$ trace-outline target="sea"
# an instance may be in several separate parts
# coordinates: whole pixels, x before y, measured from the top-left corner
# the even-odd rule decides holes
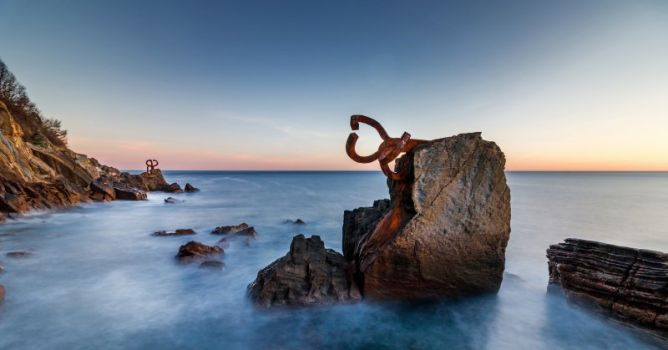
[[[85,203],[70,209],[34,212],[0,225],[0,259],[5,271],[0,274],[0,283],[6,287],[6,299],[0,306],[0,349],[667,349],[668,344],[647,333],[615,321],[565,300],[561,293],[548,293],[547,247],[571,237],[668,252],[668,173],[546,172],[508,172],[506,176],[511,190],[512,230],[506,253],[507,262],[503,283],[498,294],[435,302],[375,302],[290,309],[259,310],[249,300],[245,291],[260,269],[286,254],[294,234],[319,235],[328,247],[341,252],[342,219],[344,210],[371,205],[374,200],[388,197],[386,178],[379,172],[259,172],[165,171],[168,182],[191,183],[202,191],[182,194],[150,193],[147,201],[119,201],[104,203]],[[244,223],[253,225],[259,234],[255,240],[231,239],[222,258],[225,265],[223,271],[178,264],[174,258],[179,246],[192,239],[214,245],[221,237],[209,233],[217,226]],[[194,236],[153,237],[153,231],[192,228],[198,233]],[[7,251],[30,251],[33,255],[22,258],[6,257]],[[183,201],[176,204],[165,204],[168,195]],[[307,223],[299,226],[284,223],[299,218]]]

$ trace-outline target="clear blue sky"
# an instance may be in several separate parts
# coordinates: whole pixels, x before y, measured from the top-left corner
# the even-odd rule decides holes
[[[367,114],[380,120],[392,135],[408,131],[418,138],[436,138],[469,131],[482,131],[485,138],[496,141],[507,154],[509,169],[668,169],[668,1],[373,1],[38,1],[0,0],[0,56],[26,87],[29,94],[47,116],[61,119],[70,133],[70,144],[74,149],[121,168],[140,168],[148,156],[160,159],[164,168],[199,169],[364,169],[348,159],[343,151],[350,114]],[[366,131],[361,134],[361,145],[370,152],[378,143],[378,136]]]

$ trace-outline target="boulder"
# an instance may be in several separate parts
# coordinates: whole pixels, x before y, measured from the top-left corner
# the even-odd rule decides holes
[[[550,246],[547,251],[550,291],[559,290],[572,300],[592,306],[619,319],[656,331],[664,336],[668,335],[668,271],[668,254],[655,251],[625,247],[585,240],[571,238],[562,243]]]
[[[90,196],[93,200],[104,201],[110,201],[116,199],[116,194],[111,181],[104,177],[102,177],[90,183]]]
[[[116,199],[123,200],[147,200],[147,196],[146,192],[140,190],[126,185],[120,184],[115,184],[114,190]]]
[[[222,261],[216,260],[206,260],[199,265],[200,268],[213,269],[217,270],[221,270],[224,268],[224,264]]]
[[[502,281],[505,262],[505,250],[510,232],[510,193],[504,173],[505,157],[496,144],[482,139],[480,133],[469,133],[422,143],[396,161],[395,171],[401,175],[401,180],[388,180],[391,202],[376,202],[372,208],[361,208],[344,214],[343,245],[346,260],[354,265],[354,277],[366,297],[381,299],[424,299],[459,296],[498,291]]]
[[[166,187],[164,191],[166,192],[173,193],[178,193],[183,192],[183,191],[178,183],[172,183]]]
[[[200,191],[200,189],[193,186],[189,183],[186,183],[186,185],[184,187],[185,192],[196,192]]]
[[[361,298],[358,288],[347,276],[345,259],[341,254],[326,248],[318,235],[307,239],[302,235],[298,235],[293,238],[289,253],[258,272],[256,280],[248,286],[248,294],[255,304],[265,307],[281,305],[297,306],[327,304],[342,302],[354,302]]]
[[[204,259],[210,256],[222,254],[223,252],[222,248],[215,246],[209,246],[195,241],[191,241],[181,246],[175,258],[180,262],[184,263],[188,263]]]
[[[163,230],[161,231],[157,231],[152,234],[154,236],[174,236],[193,235],[197,233],[192,229],[177,229],[174,231],[167,231]]]

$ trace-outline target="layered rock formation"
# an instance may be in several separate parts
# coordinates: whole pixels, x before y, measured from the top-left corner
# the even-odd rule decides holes
[[[649,250],[637,249],[578,239],[566,239],[565,242],[550,246],[547,253],[551,287],[560,287],[567,296],[590,305],[595,305],[623,320],[658,331],[664,335],[668,335],[668,254]]]
[[[248,293],[251,299],[258,305],[266,307],[282,305],[300,306],[318,304],[328,304],[340,302],[352,302],[361,298],[358,288],[352,280],[347,276],[345,259],[341,254],[326,248],[318,235],[306,238],[302,235],[298,235],[293,238],[289,253],[258,272],[256,280],[248,286]]]
[[[97,160],[74,152],[63,145],[56,145],[42,138],[38,144],[27,141],[21,126],[8,110],[5,104],[0,101],[0,224],[4,221],[6,216],[21,213],[33,209],[44,209],[69,206],[87,200],[107,201],[114,200],[143,200],[147,198],[146,191],[155,191],[178,192],[182,191],[179,185],[167,183],[160,169],[155,169],[149,174],[145,172],[137,175],[121,172],[117,169],[100,164]]]
[[[399,299],[435,298],[497,291],[501,284],[505,262],[505,250],[510,232],[510,194],[504,173],[505,157],[496,144],[482,139],[480,133],[470,133],[427,142],[418,146],[396,161],[395,171],[403,176],[399,181],[388,180],[391,198],[390,202],[378,201],[371,208],[361,208],[344,213],[343,247],[346,260],[352,265],[356,282],[361,286],[365,297]]]

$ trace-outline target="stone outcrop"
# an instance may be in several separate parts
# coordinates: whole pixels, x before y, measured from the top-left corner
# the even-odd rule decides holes
[[[552,245],[547,251],[551,291],[557,287],[572,300],[581,301],[588,305],[593,305],[604,311],[608,312],[620,319],[657,331],[664,336],[668,335],[668,254],[649,250],[637,249],[578,239],[566,239],[564,243]]]
[[[426,142],[418,146],[396,161],[395,171],[403,176],[401,180],[388,180],[391,200],[375,202],[373,207],[358,209],[344,213],[343,244],[345,258],[353,267],[355,281],[361,286],[365,297],[385,299],[413,299],[451,297],[498,291],[501,283],[505,264],[505,250],[510,232],[510,194],[504,173],[505,157],[496,144],[482,139],[480,133],[470,133]]]
[[[289,253],[258,272],[256,280],[248,286],[248,295],[258,306],[269,307],[280,305],[299,306],[319,304],[327,304],[343,302],[351,302],[361,299],[357,286],[347,276],[345,259],[341,254],[326,248],[318,235],[307,239],[302,235],[298,235],[293,238]]]
[[[187,184],[184,187],[184,191],[187,192],[196,192],[200,191],[200,189],[195,187],[189,183],[185,183]]]
[[[214,234],[234,234],[250,236],[256,236],[257,233],[253,226],[250,226],[246,223],[242,223],[238,225],[228,226],[220,226],[215,228],[211,233]]]
[[[218,255],[223,253],[223,249],[217,246],[209,246],[195,241],[191,241],[181,246],[180,247],[178,252],[175,257],[179,262],[184,263],[188,263],[197,261],[202,260],[210,256]]]

